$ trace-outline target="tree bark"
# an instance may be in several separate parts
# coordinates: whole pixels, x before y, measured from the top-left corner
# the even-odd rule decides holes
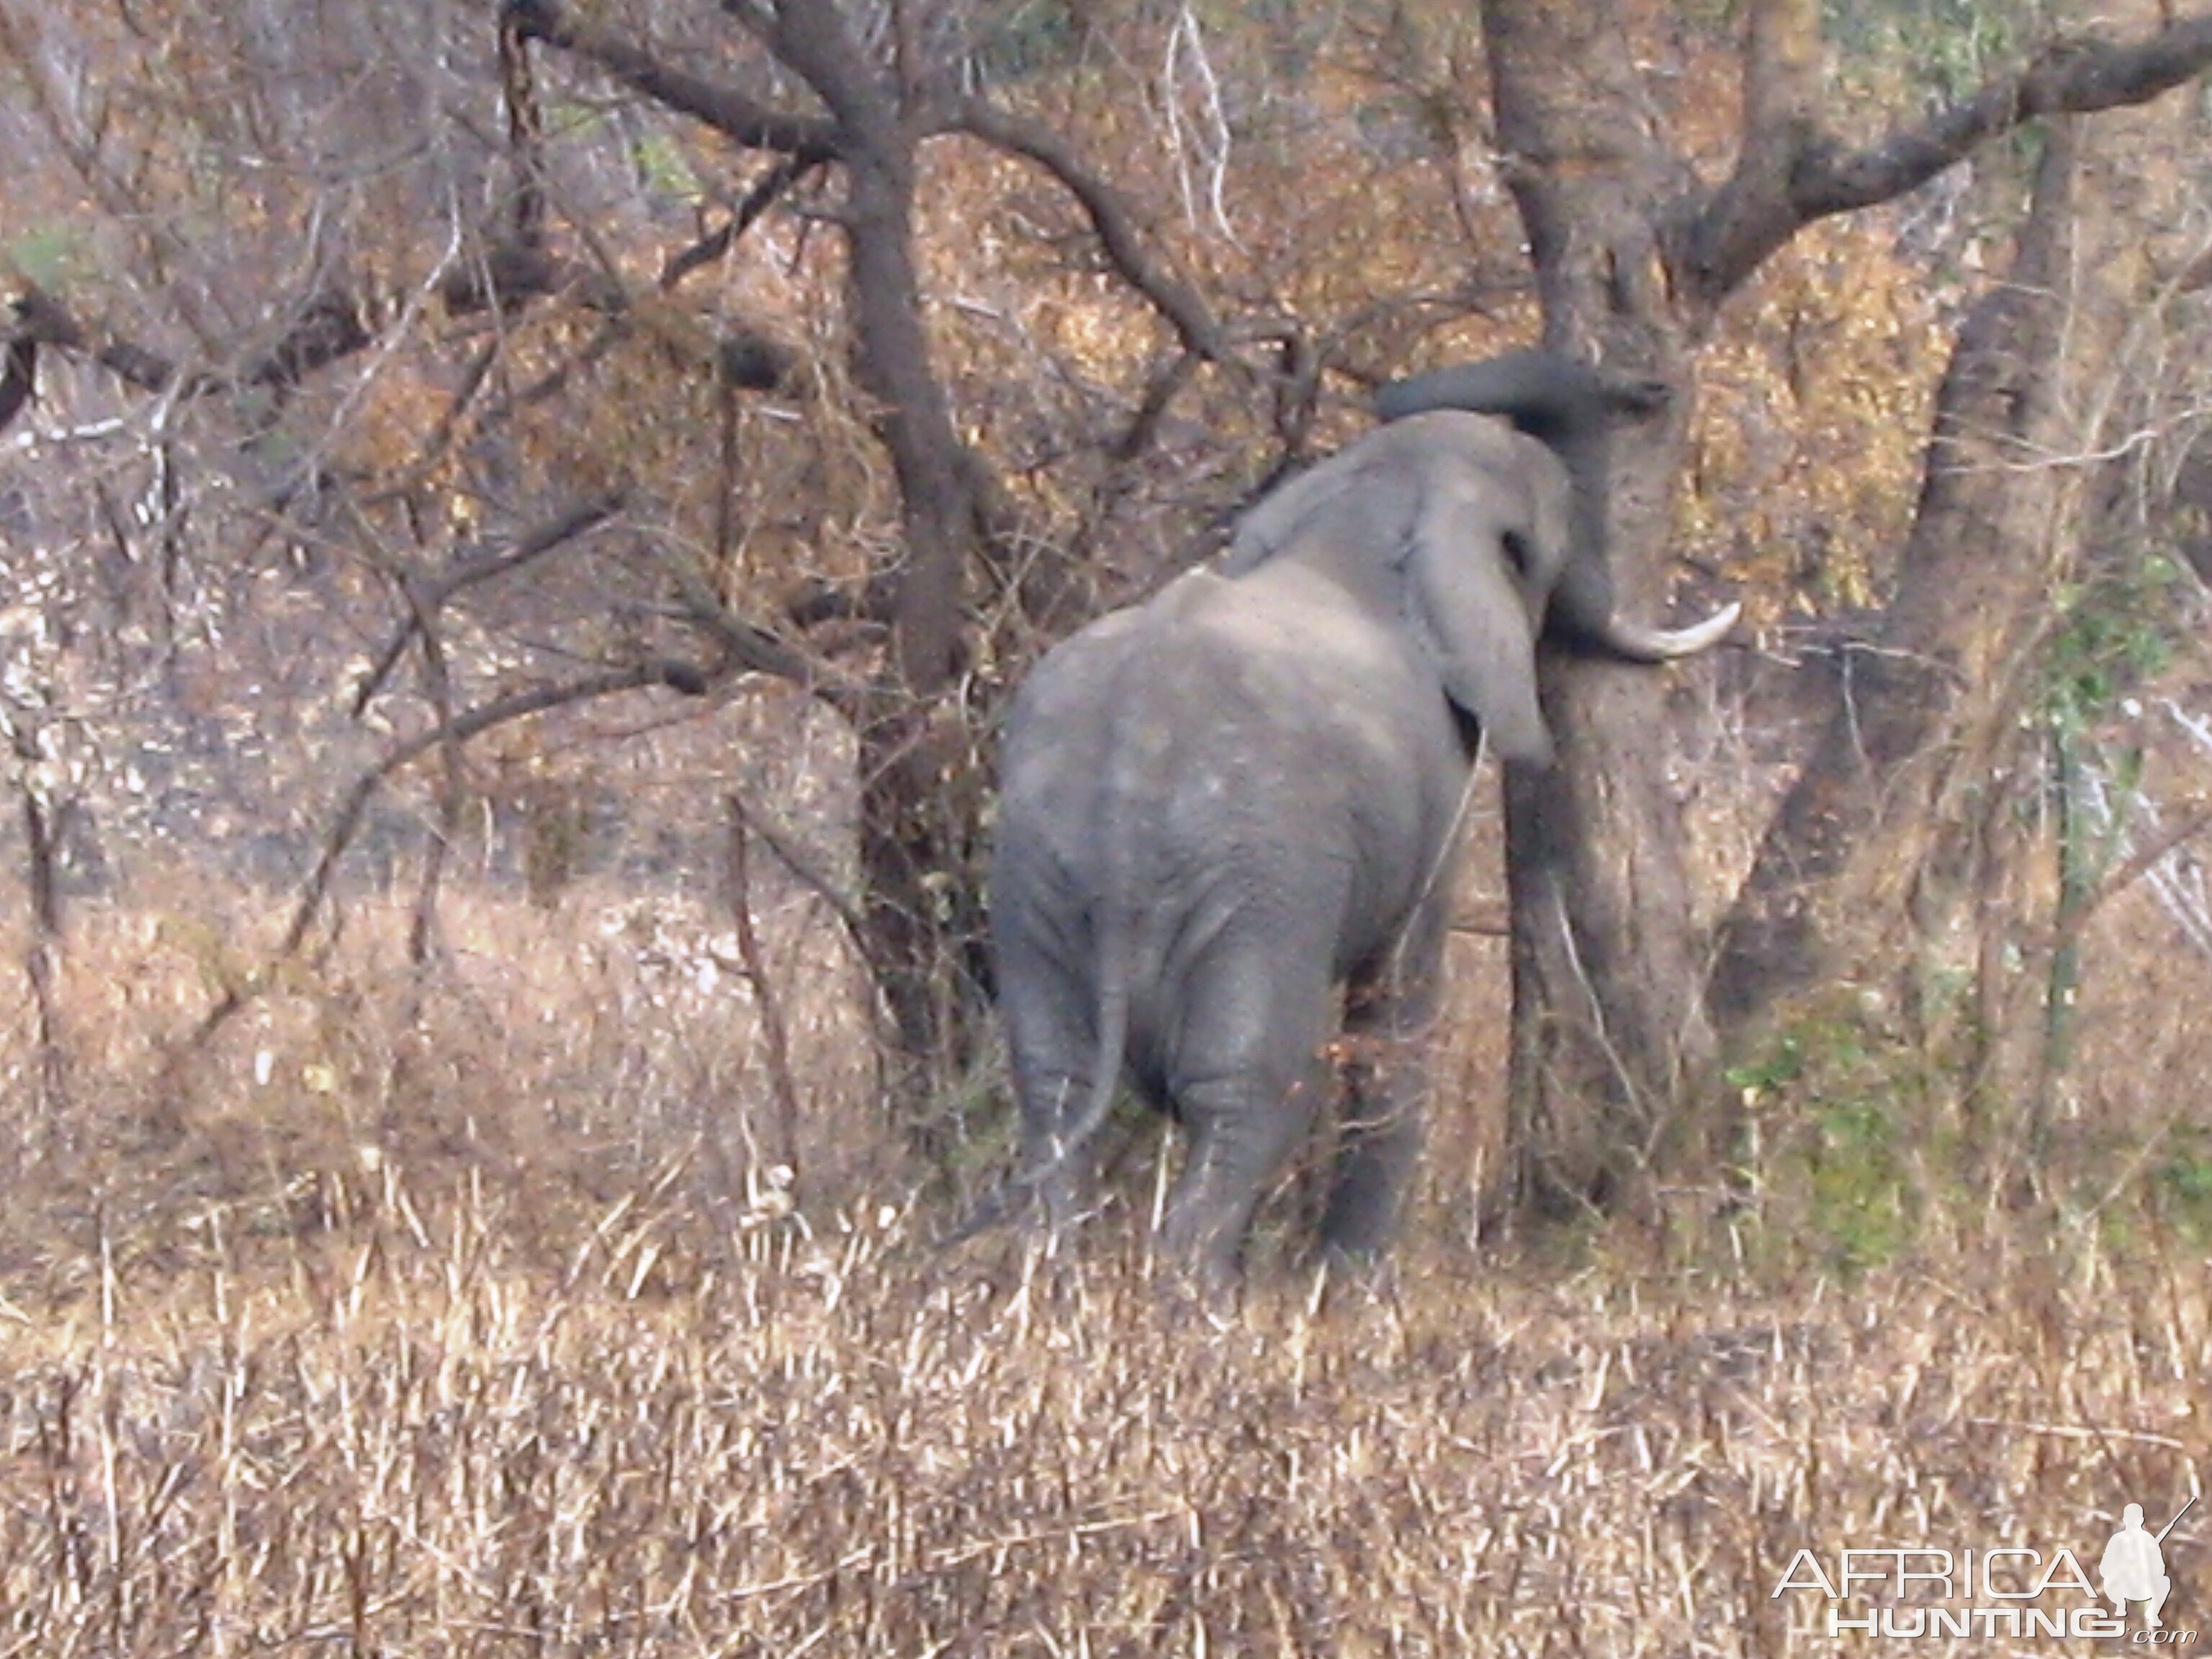
[[[37,1068],[34,1102],[40,1133],[52,1133],[68,1104],[65,1061],[55,981],[61,955],[62,934],[58,867],[59,816],[32,776],[36,748],[19,744],[17,754],[26,859],[25,875],[33,927],[24,951],[24,967],[36,1016]]]
[[[2065,289],[2078,135],[2056,134],[2039,166],[2034,197],[2006,279],[1980,296],[1963,324],[1938,398],[1929,459],[1898,588],[1873,641],[1842,651],[1836,702],[1816,746],[1765,835],[1759,854],[1723,927],[1709,998],[1716,1018],[1740,1034],[1778,1003],[1820,979],[1846,973],[1845,952],[1870,961],[1911,931],[1915,890],[1926,879],[1939,803],[1985,772],[1996,714],[2021,695],[2016,667],[2031,642],[2075,534],[2075,467],[2021,465],[2023,458],[2079,453],[2082,433],[2069,429],[2052,378],[2037,371],[2063,347],[2070,299]]]
[[[539,40],[585,58],[642,94],[710,125],[742,146],[783,153],[793,171],[834,163],[845,179],[838,220],[847,246],[846,301],[854,380],[898,482],[902,519],[899,556],[869,586],[884,596],[892,644],[887,665],[865,692],[836,699],[858,727],[861,781],[860,852],[866,880],[865,951],[891,1019],[899,1097],[909,1109],[925,1103],[968,1064],[985,1012],[981,960],[980,833],[986,711],[963,705],[966,581],[972,556],[989,554],[990,479],[959,434],[932,359],[915,246],[915,194],[918,147],[932,135],[963,131],[1043,167],[1082,204],[1111,268],[1169,321],[1191,356],[1226,360],[1230,347],[1197,291],[1147,251],[1129,204],[1048,131],[935,83],[904,36],[891,62],[865,47],[840,8],[808,0],[725,8],[818,99],[820,112],[785,110],[661,58],[580,7],[556,0],[503,0],[503,24],[514,39]],[[690,607],[726,647],[757,660],[759,644],[714,623],[710,603]]]
[[[847,181],[843,213],[854,372],[899,483],[903,537],[891,613],[892,661],[860,721],[860,860],[866,878],[869,951],[892,1018],[904,1105],[917,1109],[965,1066],[985,1012],[980,985],[968,969],[980,922],[970,850],[981,798],[972,781],[981,760],[949,696],[961,670],[963,574],[981,537],[973,461],[957,432],[931,358],[913,238],[916,133],[907,121],[896,66],[878,66],[863,53],[836,7],[786,0],[767,39],[779,58],[808,82],[830,112]]]
[[[1512,1110],[1519,1196],[1549,1212],[1638,1198],[1646,1173],[1679,1137],[1678,1103],[1697,1097],[1715,1053],[1699,1000],[1680,811],[1668,787],[1662,745],[1666,673],[1553,656],[1541,665],[1542,694],[1560,747],[1556,768],[1508,776],[1508,866],[1513,915]],[[1484,11],[1500,143],[1535,262],[1547,344],[1665,385],[1677,393],[1657,416],[1614,434],[1607,534],[1619,605],[1636,617],[1657,617],[1668,597],[1662,556],[1671,484],[1683,461],[1689,331],[1671,307],[1662,272],[1656,206],[1680,196],[1688,181],[1644,119],[1642,89],[1623,34],[1601,7],[1560,7],[1544,0],[1486,0]]]

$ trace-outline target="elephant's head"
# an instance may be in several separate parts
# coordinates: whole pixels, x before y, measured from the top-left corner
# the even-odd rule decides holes
[[[1403,629],[1454,703],[1479,724],[1494,750],[1509,759],[1543,762],[1552,753],[1535,695],[1534,651],[1550,595],[1569,564],[1571,492],[1566,469],[1547,447],[1498,421],[1442,410],[1389,424],[1279,488],[1246,514],[1215,570],[1224,576],[1297,582],[1300,572],[1322,574],[1366,617]]]
[[[1547,764],[1553,753],[1536,690],[1536,646],[1547,632],[1632,661],[1653,662],[1702,650],[1721,638],[1739,615],[1733,605],[1692,629],[1669,630],[1638,626],[1614,615],[1604,544],[1607,425],[1628,401],[1579,363],[1530,351],[1444,370],[1386,387],[1376,399],[1385,426],[1274,491],[1246,516],[1217,569],[1240,577],[1268,565],[1322,570],[1374,613],[1389,612],[1408,626],[1453,703],[1479,725],[1493,751],[1506,761]]]
[[[1375,406],[1386,422],[1445,409],[1500,416],[1558,456],[1570,485],[1567,540],[1544,617],[1548,631],[1626,660],[1651,663],[1698,653],[1719,641],[1741,615],[1740,605],[1731,604],[1698,624],[1680,630],[1649,627],[1617,616],[1605,546],[1609,434],[1616,419],[1650,412],[1663,400],[1664,389],[1649,383],[1613,386],[1584,364],[1534,349],[1433,372],[1382,387]]]

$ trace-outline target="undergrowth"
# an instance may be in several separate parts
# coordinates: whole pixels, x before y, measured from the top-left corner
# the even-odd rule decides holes
[[[2202,1232],[2212,1143],[2178,1132],[2144,1149],[2125,1203],[2012,1210],[1930,1174],[1929,1092],[1839,1030],[1737,1079],[1766,1139],[1740,1207],[1694,1249],[1621,1220],[1592,1224],[1565,1256],[1540,1236],[1470,1245],[1441,1223],[1458,1201],[1435,1162],[1404,1250],[1369,1280],[1322,1282],[1269,1250],[1236,1308],[1199,1304],[1152,1261],[1138,1203],[1110,1210],[1048,1256],[1006,1231],[947,1251],[939,1215],[848,1146],[834,1188],[813,1152],[865,1124],[866,1075],[814,1066],[797,1189],[773,1170],[760,1057],[728,996],[694,1020],[684,957],[588,950],[582,928],[519,987],[480,980],[404,1028],[339,955],[180,1072],[145,1031],[189,1010],[155,947],[140,978],[80,940],[70,988],[78,1041],[70,1097],[17,1123],[0,1273],[0,1654],[407,1655],[1778,1654],[1832,1652],[1822,1597],[1778,1586],[1798,1550],[1900,1545],[2099,1548],[2129,1501],[2168,1516],[2198,1490],[2212,1442],[2200,1407],[2212,1340]],[[2203,1526],[2192,1517],[2167,1540],[2179,1627],[2197,1618]],[[159,1079],[189,1096],[166,1137],[144,1127]]]

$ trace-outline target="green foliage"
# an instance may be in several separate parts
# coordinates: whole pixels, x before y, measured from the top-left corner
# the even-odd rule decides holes
[[[2153,1179],[2157,1202],[2166,1216],[2198,1247],[2212,1240],[2212,1131],[2190,1130],[2179,1135],[2174,1150],[2155,1170]]]
[[[1917,1052],[1842,1018],[1808,1018],[1777,1034],[1768,1049],[1725,1073],[1753,1121],[1769,1128],[1744,1174],[1766,1200],[1761,1210],[1768,1248],[1784,1261],[1808,1255],[1825,1269],[1855,1273],[1891,1263],[1913,1245],[1923,1201],[1918,1162],[1911,1154],[1931,1139],[1926,1069]]]
[[[1838,112],[1848,122],[1852,111],[1898,111],[1916,100],[1931,107],[1961,103],[1996,76],[2017,70],[2056,27],[2048,6],[2033,0],[1823,0],[1824,35],[1833,58]],[[2008,236],[2045,138],[2041,124],[2026,123],[2002,134],[1978,151],[1972,171],[1974,184],[1962,208],[1961,228]],[[1947,264],[1974,235],[1965,235],[1936,257]],[[1870,139],[1893,116],[1857,134]]]
[[[1013,1096],[1003,1044],[987,1042],[968,1065],[946,1078],[915,1112],[916,1140],[933,1156],[938,1176],[948,1179],[964,1203],[989,1188],[1018,1162],[1018,1115],[1009,1108]]]
[[[42,287],[60,292],[82,281],[90,266],[90,251],[84,238],[75,227],[64,222],[54,222],[35,226],[0,245],[0,256]]]
[[[699,180],[681,148],[666,134],[647,131],[633,146],[633,161],[647,187],[659,193],[688,200],[702,194]]]
[[[1782,1032],[1767,1052],[1753,1060],[1728,1068],[1723,1074],[1729,1085],[1754,1097],[1775,1092],[1784,1085],[1796,1081],[1804,1073],[1804,1048],[1802,1041],[1796,1031]]]
[[[2046,27],[2045,8],[2032,0],[1825,0],[1822,21],[1827,40],[1846,58],[1886,70],[1901,70],[1939,98],[1960,97],[2021,53],[2025,43],[2041,34]]]
[[[2184,613],[2174,590],[2183,579],[2176,562],[2156,551],[2104,574],[2063,599],[2063,618],[2048,648],[2045,704],[2053,723],[2062,732],[2076,733],[2114,713],[2129,690],[2162,671],[2172,659],[2175,619]]]
[[[2103,560],[2089,580],[2061,597],[2058,619],[2045,651],[2042,708],[2049,732],[2050,800],[2056,809],[2062,922],[2087,903],[2119,850],[2123,814],[2085,811],[2092,769],[2111,795],[2131,797],[2141,787],[2143,755],[2140,744],[2124,741],[2112,755],[2096,739],[2096,728],[2126,711],[2125,698],[2134,688],[2164,671],[2173,652],[2175,618],[2188,613],[2173,590],[2184,580],[2178,562],[2159,549],[2144,552],[2129,545]],[[2067,935],[2051,955],[2045,1000],[2045,1066],[2056,1077],[2071,1063],[2071,1011],[2079,993],[2081,971],[2079,942]],[[2040,1158],[2049,1133],[2039,1102],[2032,1118],[2030,1155]]]
[[[1738,1093],[1741,1115],[1735,1182],[1754,1199],[1735,1229],[1735,1247],[1762,1271],[1784,1274],[1806,1269],[1855,1279],[1942,1248],[1962,1218],[1986,1211],[1996,1182],[2014,1193],[2023,1169],[2033,1170],[2035,1190],[2062,1216],[2092,1218],[2107,1248],[2128,1252],[2145,1237],[2182,1237],[2197,1248],[2212,1243],[2212,1128],[2176,1123],[2155,1133],[2144,1125],[2075,1125],[2061,1143],[2027,1112],[1984,1109],[1983,1082],[1933,1050],[1923,1036],[1886,1029],[1854,1006],[1832,1006],[1799,1018],[1723,1075]],[[2124,1202],[2112,1179],[2125,1170]]]
[[[548,100],[545,106],[547,137],[556,140],[580,140],[612,126],[605,108],[591,102],[574,99],[557,98]]]
[[[1911,1241],[1914,1206],[1903,1154],[1903,1138],[1895,1100],[1869,1096],[1846,1100],[1822,1109],[1816,1115],[1817,1133],[1803,1153],[1813,1224],[1826,1240],[1836,1266],[1855,1271],[1888,1263]]]

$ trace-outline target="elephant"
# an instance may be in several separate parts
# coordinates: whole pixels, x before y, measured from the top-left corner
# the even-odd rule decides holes
[[[1555,751],[1538,699],[1534,658],[1546,632],[1617,658],[1651,663],[1706,649],[1735,623],[1735,605],[1680,631],[1635,627],[1613,617],[1604,555],[1605,432],[1618,404],[1596,372],[1561,356],[1528,351],[1395,383],[1377,396],[1383,424],[1267,495],[1240,520],[1224,552],[1139,605],[1103,616],[1048,652],[1017,691],[1004,728],[988,900],[994,969],[1020,1115],[1022,1151],[1006,1191],[1039,1197],[1054,1231],[1073,1218],[1079,1173],[1124,1075],[1182,1124],[1188,1146],[1161,1223],[1164,1251],[1209,1283],[1235,1282],[1254,1211],[1332,1091],[1331,1051],[1344,1060],[1347,1093],[1320,1232],[1330,1256],[1370,1259],[1387,1249],[1422,1133],[1419,1040],[1433,1018],[1462,817],[1482,744],[1510,764],[1549,765]]]

